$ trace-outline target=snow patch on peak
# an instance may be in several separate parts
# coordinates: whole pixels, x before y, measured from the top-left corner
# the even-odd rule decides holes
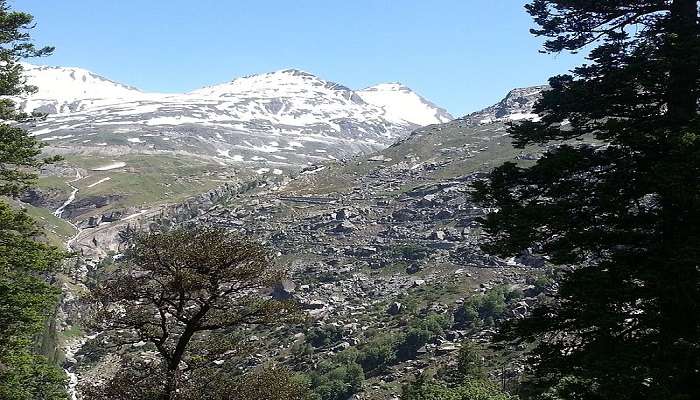
[[[345,86],[296,69],[288,69],[244,77],[187,93],[171,94],[147,93],[113,82],[81,69],[28,66],[29,83],[40,86],[40,93],[18,99],[18,105],[27,111],[40,111],[50,115],[35,126],[34,135],[57,146],[83,151],[83,145],[90,152],[108,152],[111,148],[101,150],[101,146],[119,145],[119,152],[187,152],[211,158],[218,162],[228,161],[276,165],[301,165],[348,157],[354,154],[373,152],[391,144],[420,126],[449,121],[453,118],[444,110],[434,105],[400,83],[381,84],[358,92]]]
[[[447,122],[454,119],[446,110],[439,107],[422,97],[409,88],[397,82],[393,83],[385,83],[372,86],[358,92],[359,96],[366,102],[381,108],[386,112],[385,117],[390,121],[397,123],[408,123],[420,126]]]
[[[482,110],[472,113],[462,118],[472,124],[482,124],[496,122],[500,121],[539,120],[539,116],[533,112],[535,103],[541,98],[542,92],[548,90],[550,86],[544,85],[530,87],[518,88],[509,91],[505,97],[499,102]]]
[[[420,96],[404,85],[397,82],[380,84],[357,92],[337,82],[324,80],[306,71],[292,68],[241,77],[228,82],[202,88],[183,94],[144,93],[135,88],[117,83],[81,68],[36,66],[25,63],[25,70],[29,83],[39,87],[39,93],[20,99],[19,106],[28,111],[36,110],[50,114],[69,114],[117,107],[116,112],[128,119],[146,113],[155,114],[146,125],[161,125],[176,118],[176,124],[228,120],[254,121],[264,119],[276,124],[297,126],[304,125],[326,125],[339,132],[347,120],[365,121],[370,120],[383,124],[397,125],[405,129],[450,121],[454,118],[446,111]],[[206,114],[190,112],[185,115],[175,115],[171,111],[177,103],[177,108],[191,109],[187,104],[208,104]],[[387,137],[394,136],[388,132]]]
[[[321,86],[325,85],[325,81],[309,73],[298,70],[287,69],[278,71],[241,77],[226,83],[206,87],[189,92],[190,95],[205,96],[221,96],[244,95],[258,93],[262,93],[271,94],[275,91],[299,91],[302,87],[307,89],[311,86]],[[264,97],[274,97],[265,95]]]
[[[29,96],[15,98],[20,108],[29,111],[37,111],[52,114],[60,114],[69,113],[99,104],[111,104],[118,101],[131,101],[140,99],[148,95],[133,87],[110,80],[85,69],[73,67],[62,67],[38,66],[22,63],[24,75],[28,83],[38,88],[37,92]]]
[[[85,69],[76,67],[37,66],[32,64],[22,63],[24,74],[30,84],[38,87],[38,92],[32,96],[39,98],[63,98],[82,99],[91,98],[95,99],[115,97],[125,98],[143,94],[139,89],[110,80]]]

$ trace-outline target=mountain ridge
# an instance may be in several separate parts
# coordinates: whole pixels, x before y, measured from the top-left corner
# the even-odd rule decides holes
[[[356,91],[338,83],[325,80],[305,71],[288,69],[242,77],[185,93],[170,94],[145,92],[110,80],[80,68],[46,67],[27,66],[28,83],[41,87],[37,93],[17,100],[19,106],[26,111],[38,111],[49,115],[29,128],[33,135],[48,145],[47,151],[62,154],[107,154],[152,153],[189,154],[223,163],[255,162],[281,165],[287,168],[302,167],[319,161],[350,157],[355,154],[372,152],[385,147],[419,127],[448,120],[453,117],[406,87],[401,86],[382,93],[383,98],[372,97],[372,90]]]
[[[387,87],[395,86],[393,91],[411,94],[423,101],[424,106],[435,108],[435,119],[429,123],[445,122],[454,118],[445,109],[426,99],[405,85],[396,82],[382,83],[361,89],[352,89],[342,84],[324,79],[310,72],[295,68],[289,68],[237,77],[225,82],[210,85],[180,93],[165,93],[145,91],[133,86],[121,83],[80,67],[43,66],[23,63],[29,83],[39,87],[37,94],[28,96],[29,99],[49,100],[67,99],[80,100],[114,98],[118,99],[138,97],[148,98],[157,97],[169,98],[183,96],[203,95],[217,88],[234,87],[242,82],[248,82],[271,76],[282,76],[286,75],[321,81],[330,89],[356,93],[367,102],[361,95],[382,88],[385,92]],[[95,93],[95,89],[103,89],[103,87],[93,88],[85,85],[96,81],[103,84],[109,84],[122,91],[115,95],[114,90],[99,94]],[[22,107],[26,109],[34,104],[26,102],[22,103],[23,98],[19,98]],[[73,80],[62,77],[65,82],[61,82],[60,74],[69,75]],[[56,91],[65,91],[69,93],[61,96],[57,95]],[[82,87],[86,87],[79,96]],[[409,122],[411,118],[403,118]],[[81,79],[76,79],[76,75],[80,76]],[[53,76],[46,76],[49,72]]]

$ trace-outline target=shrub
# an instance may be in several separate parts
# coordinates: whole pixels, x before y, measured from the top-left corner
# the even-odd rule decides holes
[[[405,360],[415,358],[419,349],[437,336],[444,334],[444,329],[448,327],[450,323],[443,315],[431,314],[423,319],[415,321],[409,325],[408,331],[400,337],[395,346],[396,355],[399,360]]]
[[[459,351],[457,361],[457,373],[462,378],[483,378],[485,374],[484,374],[481,350],[477,345],[470,341],[465,341]]]
[[[535,293],[533,294],[538,294],[542,293],[546,291],[548,287],[552,285],[553,281],[551,278],[545,275],[539,275],[532,281],[533,287],[534,285]]]
[[[383,336],[368,343],[364,346],[358,356],[358,362],[366,373],[376,373],[384,370],[389,366],[394,364],[396,360],[395,344],[396,338],[392,336]]]
[[[311,329],[307,335],[307,342],[314,347],[324,347],[340,341],[344,335],[344,328],[340,326],[328,324],[321,327],[315,327]]]
[[[353,349],[339,353],[333,360],[321,362],[316,370],[309,374],[311,385],[317,399],[322,400],[344,400],[361,390],[364,379],[364,374],[363,369],[356,361],[358,357],[357,351]]]
[[[510,400],[511,396],[501,391],[492,383],[484,379],[469,379],[455,387],[451,387],[444,383],[435,381],[427,382],[420,378],[416,383],[410,385],[404,386],[401,398],[403,400]]]
[[[508,304],[514,302],[522,297],[522,292],[518,289],[511,290],[506,286],[498,286],[483,294],[473,296],[466,300],[463,305],[456,310],[454,316],[455,322],[461,325],[470,327],[474,327],[483,325],[490,326],[494,325],[496,321],[503,319]]]

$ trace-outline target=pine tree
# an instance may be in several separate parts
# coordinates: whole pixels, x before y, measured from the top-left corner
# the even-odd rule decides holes
[[[101,327],[118,348],[146,344],[156,351],[160,364],[140,367],[139,362],[127,363],[127,367],[103,387],[86,388],[87,398],[142,399],[160,398],[164,400],[179,399],[187,386],[191,391],[194,378],[199,372],[199,383],[204,382],[215,374],[218,366],[211,363],[215,360],[228,360],[238,355],[227,342],[231,336],[245,328],[289,322],[296,318],[296,307],[292,302],[280,301],[260,294],[281,281],[284,272],[274,268],[263,246],[220,228],[196,227],[149,233],[135,232],[131,235],[128,248],[119,266],[94,292],[100,303],[97,321],[104,321]],[[135,386],[130,384],[135,381],[145,381],[145,385]]]
[[[47,282],[51,272],[59,267],[63,253],[39,240],[44,234],[26,212],[13,208],[1,198],[8,196],[15,196],[35,180],[35,167],[55,159],[40,159],[41,145],[16,123],[25,122],[33,117],[17,111],[14,103],[8,97],[1,97],[0,103],[0,398],[10,400],[49,399],[63,399],[67,397],[65,390],[66,375],[60,369],[35,352],[35,337],[43,330],[46,319],[53,314],[60,292]],[[29,31],[33,26],[33,17],[26,13],[11,11],[6,1],[0,0],[0,96],[17,96],[36,90],[27,84],[22,74],[22,66],[18,61],[23,58],[41,56],[51,53],[51,48],[37,48],[31,43]]]
[[[35,116],[18,111],[12,99],[4,96],[17,96],[35,92],[37,88],[28,84],[23,74],[23,67],[19,61],[24,58],[45,56],[54,52],[52,47],[36,48],[31,41],[31,37],[28,31],[33,27],[33,17],[27,13],[12,11],[5,0],[0,0],[0,97],[0,128],[0,195],[16,195],[33,182],[36,176],[33,170],[47,162],[55,161],[57,158],[40,159],[41,147],[40,143],[30,135],[22,127],[9,122],[26,122],[32,120]]]
[[[35,336],[44,329],[46,319],[53,314],[61,291],[47,283],[47,275],[59,267],[63,256],[62,252],[36,239],[44,235],[27,213],[11,208],[7,203],[0,201],[0,399],[12,400],[39,399],[65,399],[64,381],[66,377],[62,370],[51,364],[43,357],[35,353]]]
[[[540,27],[531,33],[546,38],[544,52],[589,51],[588,62],[567,74],[550,78],[550,87],[535,107],[542,120],[522,122],[509,128],[516,145],[548,144],[548,151],[531,167],[507,163],[491,172],[489,179],[476,185],[476,199],[499,210],[487,216],[484,222],[489,239],[485,249],[501,255],[516,254],[530,248],[546,255],[553,264],[566,265],[558,293],[524,320],[507,324],[502,331],[503,339],[528,339],[538,343],[532,355],[534,377],[528,386],[532,394],[545,394],[551,398],[602,399],[700,399],[698,318],[700,242],[700,122],[698,104],[700,77],[700,31],[698,27],[698,3],[693,0],[534,0],[525,7]]]

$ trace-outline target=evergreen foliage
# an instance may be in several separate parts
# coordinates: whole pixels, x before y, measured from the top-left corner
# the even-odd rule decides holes
[[[460,349],[457,359],[457,368],[439,372],[443,379],[437,379],[424,372],[415,381],[403,387],[401,399],[406,400],[506,400],[514,398],[501,390],[492,382],[488,379],[482,356],[482,352],[478,345],[469,341],[465,341]]]
[[[61,291],[46,282],[52,272],[58,268],[63,257],[62,252],[40,241],[42,232],[25,212],[14,209],[0,200],[0,398],[11,400],[42,398],[51,399],[60,399],[65,397],[64,385],[66,377],[63,371],[52,365],[43,357],[35,353],[35,338],[44,328],[45,321],[53,315]]]
[[[465,341],[459,351],[457,361],[457,374],[464,378],[485,378],[485,372],[481,354],[477,346],[473,342]]]
[[[44,159],[40,159],[41,144],[22,128],[9,122],[26,122],[37,116],[31,116],[17,110],[14,102],[9,97],[3,97],[0,101],[0,195],[17,195],[36,179],[35,168],[40,167],[43,163],[55,161],[56,157]],[[23,68],[19,60],[23,58],[45,56],[54,52],[52,47],[36,48],[32,42],[29,31],[33,28],[33,17],[29,14],[11,10],[6,0],[0,0],[0,96],[16,96],[36,92],[36,87],[26,84],[26,79],[23,75]]]
[[[564,275],[554,301],[542,303],[529,318],[509,324],[503,331],[503,339],[525,339],[539,342],[532,355],[535,370],[529,394],[581,399],[700,399],[700,368],[698,264],[700,257],[700,119],[698,115],[700,68],[700,31],[698,27],[698,3],[694,0],[595,1],[575,0],[533,0],[525,7],[540,27],[531,32],[546,39],[545,52],[590,50],[589,62],[566,74],[550,78],[550,88],[535,107],[542,120],[522,122],[509,128],[517,146],[550,143],[547,153],[531,168],[507,163],[491,172],[490,179],[477,185],[476,199],[499,210],[486,218],[485,228],[491,238],[485,249],[500,255],[518,254],[529,248],[548,256],[552,263],[572,266]]]
[[[67,397],[65,389],[66,377],[63,371],[35,352],[35,339],[43,330],[47,319],[53,315],[60,292],[50,284],[52,274],[59,266],[64,255],[61,251],[46,244],[42,232],[26,212],[12,208],[2,197],[17,195],[35,180],[35,168],[54,159],[40,159],[41,145],[16,123],[29,121],[30,116],[17,111],[15,105],[9,98],[3,97],[0,101],[0,398],[10,400],[49,399],[63,399]],[[6,1],[0,0],[0,96],[15,96],[31,92],[36,89],[26,84],[19,59],[47,55],[53,48],[36,48],[31,41],[30,30],[34,27],[32,15],[11,10]]]

